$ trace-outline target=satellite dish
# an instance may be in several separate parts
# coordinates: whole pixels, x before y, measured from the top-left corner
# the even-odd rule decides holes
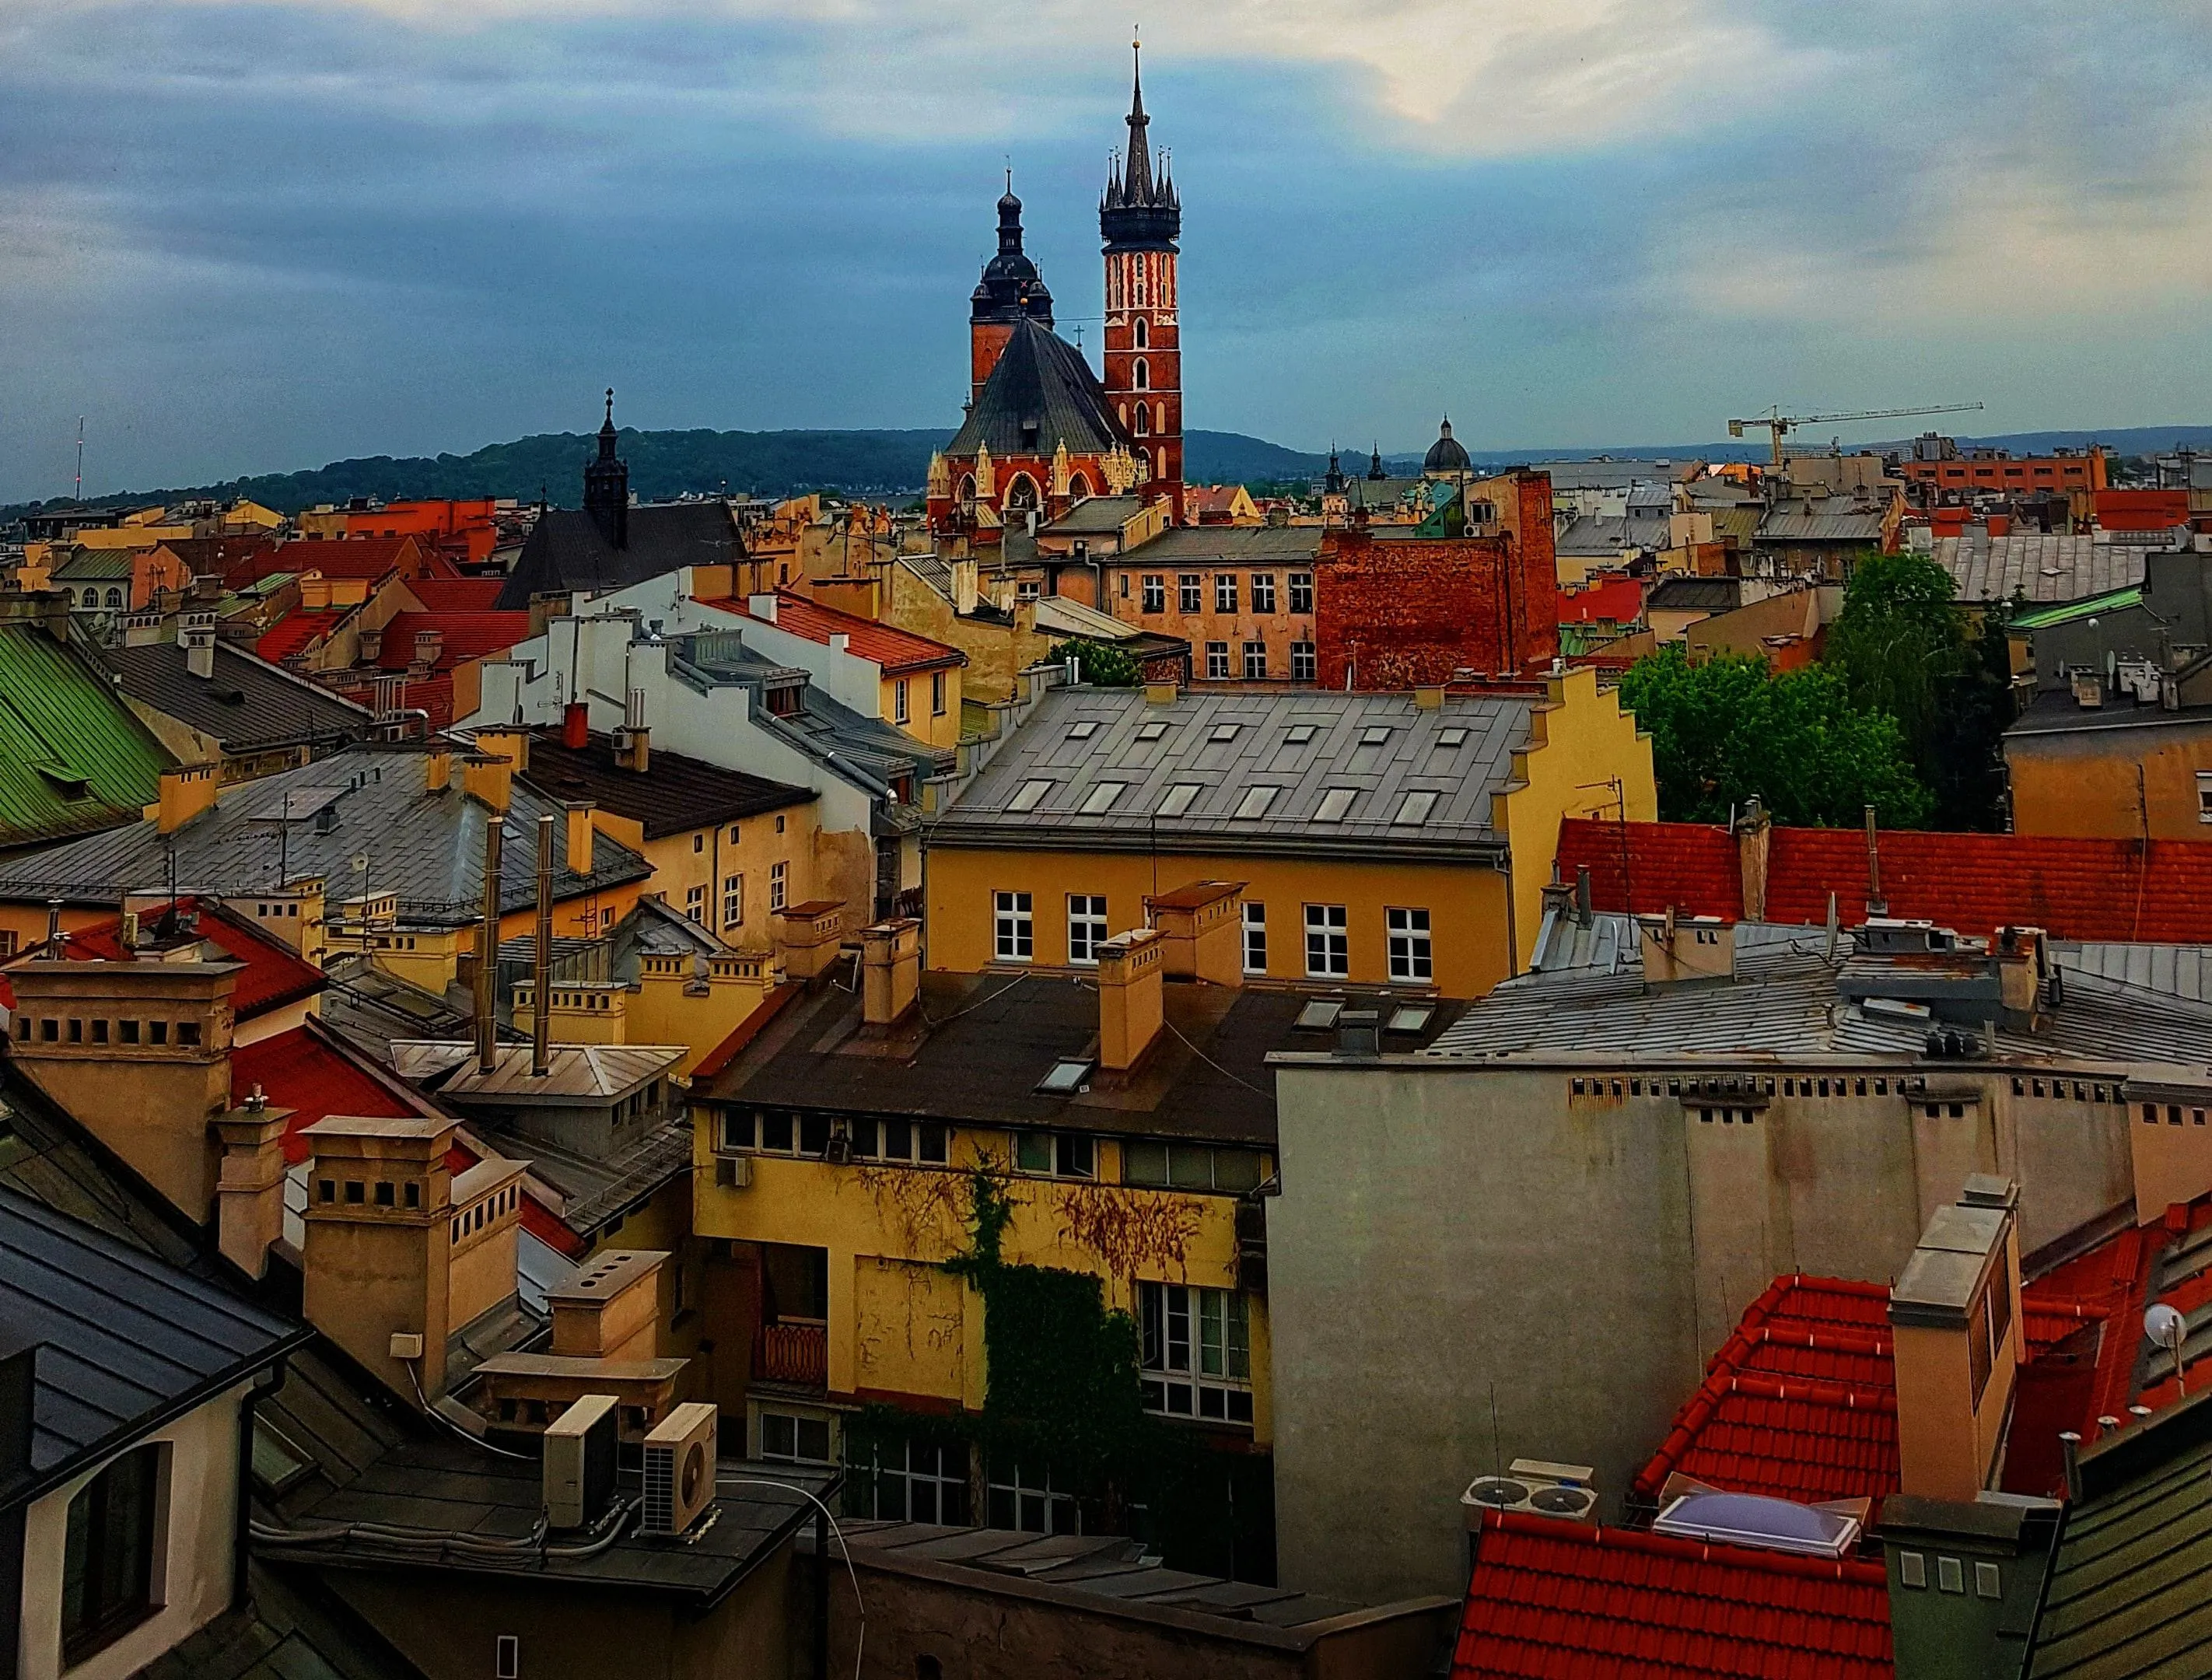
[[[2145,1313],[2143,1322],[2144,1333],[2150,1340],[2166,1348],[2179,1351],[2188,1335],[2187,1321],[2182,1312],[2163,1302],[2153,1305]]]

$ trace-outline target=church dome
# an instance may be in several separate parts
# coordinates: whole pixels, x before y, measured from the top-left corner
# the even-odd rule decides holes
[[[1439,436],[1431,447],[1424,459],[1423,470],[1425,474],[1455,472],[1468,470],[1472,465],[1468,451],[1454,438],[1449,421],[1447,417],[1442,422]]]

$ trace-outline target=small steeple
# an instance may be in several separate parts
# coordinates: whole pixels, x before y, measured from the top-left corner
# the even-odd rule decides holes
[[[1133,95],[1131,110],[1127,120],[1129,131],[1128,165],[1124,179],[1124,192],[1131,202],[1149,203],[1152,197],[1148,131],[1149,119],[1142,106],[1140,40],[1133,40]]]
[[[597,458],[586,464],[584,474],[584,508],[605,541],[615,549],[626,548],[629,490],[626,464],[616,454],[618,437],[611,416],[612,387],[605,391],[605,414],[598,438]]]
[[[1388,476],[1379,453],[1379,440],[1372,443],[1370,467],[1366,476],[1370,481],[1381,481],[1386,479]]]
[[[614,392],[612,387],[608,387],[605,393],[605,411],[602,427],[599,433],[599,460],[610,460],[614,459],[618,435],[611,417],[611,408]]]

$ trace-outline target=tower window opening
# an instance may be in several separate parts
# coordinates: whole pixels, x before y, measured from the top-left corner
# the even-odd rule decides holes
[[[1133,365],[1132,380],[1133,388],[1140,391],[1149,388],[1149,371],[1146,359],[1139,358]]]
[[[1134,349],[1142,350],[1148,347],[1148,327],[1146,320],[1142,316],[1134,320],[1133,326],[1133,342]],[[1141,387],[1142,381],[1140,377],[1139,382]]]

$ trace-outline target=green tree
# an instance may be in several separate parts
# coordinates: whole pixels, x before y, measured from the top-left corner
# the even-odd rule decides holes
[[[1852,703],[1895,718],[1917,773],[1931,794],[1933,825],[1948,829],[1988,829],[2000,825],[2002,790],[2002,734],[2011,721],[2008,663],[2001,613],[1986,613],[1978,636],[1971,613],[1956,602],[1954,581],[1941,564],[1919,555],[1869,553],[1852,568],[1843,612],[1828,634],[1823,660],[1839,675]]]
[[[1076,660],[1081,681],[1100,687],[1131,687],[1142,682],[1142,671],[1137,660],[1124,649],[1114,644],[1079,637],[1060,643],[1054,650],[1054,659]]]
[[[1842,826],[1856,823],[1869,804],[1886,827],[1916,827],[1931,807],[1928,790],[1916,776],[1894,718],[1852,703],[1837,673],[1819,665],[1777,675],[1758,657],[1725,657],[1693,664],[1678,645],[1638,660],[1622,679],[1620,699],[1651,737],[1663,819],[1720,822],[1756,794],[1779,822]]]

